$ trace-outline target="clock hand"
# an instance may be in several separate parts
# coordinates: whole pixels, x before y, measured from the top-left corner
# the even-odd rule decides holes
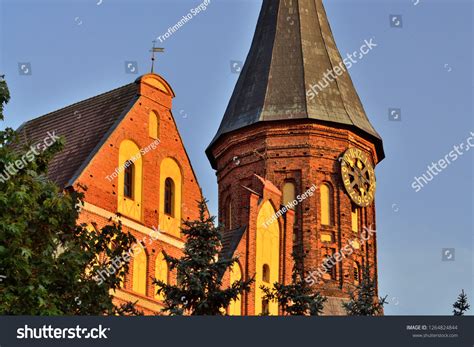
[[[367,178],[362,175],[359,177],[368,184],[370,185],[371,183],[370,182]]]
[[[346,165],[347,166],[349,167],[349,174],[351,174],[355,179],[357,175],[357,170],[356,166],[353,166],[353,164],[342,157],[342,158]]]
[[[361,169],[356,165],[355,164],[353,168],[359,180],[365,182],[370,185],[371,184],[369,180],[365,177],[365,173],[366,173],[368,169],[366,166],[363,171],[362,169]]]
[[[352,164],[349,162],[343,157],[342,158],[342,159],[346,164],[347,165],[352,168]]]

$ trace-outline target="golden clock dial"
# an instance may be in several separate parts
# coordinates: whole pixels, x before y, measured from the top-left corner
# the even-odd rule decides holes
[[[362,150],[355,148],[349,148],[344,154],[341,159],[341,173],[343,182],[346,190],[354,203],[361,207],[366,207],[373,203],[376,187],[376,181],[374,169],[367,155]]]

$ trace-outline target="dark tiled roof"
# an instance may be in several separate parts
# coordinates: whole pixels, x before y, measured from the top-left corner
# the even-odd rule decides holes
[[[224,231],[222,234],[222,249],[218,258],[229,259],[234,256],[235,251],[246,229],[246,226],[245,226],[232,230]]]
[[[83,167],[87,164],[98,148],[108,136],[114,125],[118,123],[127,112],[132,104],[136,99],[138,92],[138,84],[132,83],[119,88],[74,104],[24,123],[18,130],[21,142],[35,144],[42,142],[47,137],[49,132],[54,132],[59,136],[64,137],[66,143],[63,151],[57,154],[50,163],[48,171],[48,177],[57,183],[61,188],[65,188],[72,183]]]
[[[324,81],[324,74],[338,66],[344,66],[342,58],[338,50],[321,0],[300,0],[296,1],[264,0],[251,47],[245,63],[217,133],[207,151],[212,164],[211,146],[223,135],[260,122],[296,119],[305,119],[342,125],[368,136],[376,145],[381,160],[384,156],[381,138],[369,121],[348,72],[344,73],[328,85],[313,98],[306,93],[310,87]]]

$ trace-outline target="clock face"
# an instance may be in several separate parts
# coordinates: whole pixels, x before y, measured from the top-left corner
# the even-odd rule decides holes
[[[373,166],[365,153],[359,149],[353,148],[349,148],[344,154],[341,161],[341,172],[344,185],[347,192],[354,203],[361,207],[366,207],[373,203],[376,187],[376,180]]]

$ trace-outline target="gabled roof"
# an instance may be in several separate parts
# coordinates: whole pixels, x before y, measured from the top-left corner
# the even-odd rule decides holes
[[[35,144],[41,142],[48,136],[48,132],[55,132],[57,136],[64,137],[66,142],[64,150],[57,154],[49,164],[48,177],[55,182],[63,189],[72,184],[87,163],[106,139],[110,133],[126,114],[137,99],[139,85],[135,82],[122,87],[82,101],[24,123],[18,130],[20,142]]]
[[[324,78],[325,74],[338,72],[335,67],[344,68],[344,62],[338,50],[321,0],[296,0],[292,1],[274,0],[264,0],[249,53],[217,133],[206,152],[211,162],[215,166],[211,148],[221,138],[230,133],[258,123],[305,119],[309,121],[322,122],[350,128],[370,139],[375,145],[381,161],[384,156],[382,139],[371,124],[367,116],[347,70],[335,80],[331,82]],[[318,93],[313,96],[310,90],[316,84],[324,85],[323,90],[315,89]]]

